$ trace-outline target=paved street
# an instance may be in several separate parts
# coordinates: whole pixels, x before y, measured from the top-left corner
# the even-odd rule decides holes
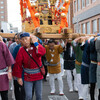
[[[59,96],[59,91],[58,84],[57,80],[55,80],[56,88],[56,94],[54,95],[50,95],[50,88],[49,83],[49,79],[47,76],[47,82],[43,82],[43,99],[41,100],[78,100],[78,96],[77,92],[72,92],[71,94],[68,90],[68,87],[66,79],[66,75],[63,76],[64,88],[64,94],[66,95],[62,96]],[[12,99],[12,93],[13,93],[10,89],[9,91],[9,100],[14,100],[16,99]],[[98,95],[98,91],[96,90],[95,96],[95,100],[99,100],[97,99]],[[37,100],[35,98],[35,95],[33,99],[33,100]],[[91,100],[89,99],[91,98],[87,99],[87,100]],[[0,99],[1,100],[1,97]]]
[[[50,95],[50,87],[48,82],[44,82],[44,87],[43,90],[44,88],[43,93],[43,100],[67,100],[68,97],[68,100],[78,100],[78,96],[76,92],[70,93],[69,94],[68,87],[66,80],[66,78],[64,75],[63,79],[64,83],[64,94],[66,95],[62,96],[59,96],[59,90],[57,80],[55,80],[56,86],[56,97],[55,95],[53,96]]]
[[[43,82],[43,100],[78,100],[78,96],[76,92],[70,93],[69,94],[68,87],[66,80],[66,76],[63,76],[64,86],[64,91],[65,95],[63,96],[59,96],[59,94],[58,89],[59,91],[58,86],[57,80],[55,80],[56,86],[56,95],[50,95],[50,89],[49,82],[48,81],[49,81],[47,77],[47,81],[48,82]],[[9,100],[13,100],[11,99],[12,95],[11,97],[11,91],[9,91]],[[32,99],[35,100],[35,97]]]
[[[58,90],[59,90],[57,82],[57,80],[55,80],[56,86],[56,95],[50,95],[50,90],[49,81],[47,77],[47,82],[43,82],[43,99],[41,100],[78,100],[78,96],[77,92],[75,92],[69,93],[68,88],[68,86],[66,80],[66,76],[63,76],[64,88],[64,94],[66,95],[62,96],[57,95],[59,94]],[[12,98],[12,92],[13,91],[9,90],[9,100],[15,100],[13,99]],[[98,93],[96,90],[96,96],[95,94],[96,99],[94,100],[97,100]],[[34,100],[35,100],[35,95],[33,99]],[[90,100],[89,98],[88,100]],[[1,100],[1,97],[0,99]]]

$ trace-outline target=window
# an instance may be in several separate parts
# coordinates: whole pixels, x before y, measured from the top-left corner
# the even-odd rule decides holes
[[[78,28],[79,27],[78,33],[81,33],[81,25],[79,24]]]
[[[90,22],[87,22],[86,26],[87,24],[87,34],[90,34]]]
[[[97,0],[92,0],[92,2],[95,2]]]
[[[93,20],[93,33],[96,33],[97,31],[97,20]]]
[[[1,1],[1,5],[2,4],[5,2]]]
[[[5,7],[1,6],[1,10],[2,9]]]
[[[74,1],[74,11],[76,12],[77,11],[76,6],[76,1]]]
[[[78,12],[80,9],[80,0],[78,0]]]
[[[82,8],[86,7],[85,6],[85,0],[82,0]]]
[[[1,16],[1,18],[4,18],[4,16]]]
[[[99,20],[99,34],[100,32],[100,18]]]
[[[0,13],[3,14],[4,12],[5,11],[1,11]]]
[[[76,24],[74,24],[74,31],[76,34]]]
[[[85,24],[82,24],[82,33],[85,34]]]
[[[74,25],[74,32],[76,33],[80,33],[81,32],[80,28],[81,30],[80,25],[80,23],[79,25],[78,23]]]
[[[89,4],[89,0],[86,0],[86,6],[90,5]]]

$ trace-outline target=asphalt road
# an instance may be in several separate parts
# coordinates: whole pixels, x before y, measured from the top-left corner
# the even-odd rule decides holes
[[[71,94],[68,90],[68,87],[66,79],[66,76],[63,76],[64,90],[64,94],[66,95],[62,96],[59,96],[59,89],[58,91],[59,87],[58,89],[58,84],[57,80],[55,80],[56,88],[56,95],[52,95],[54,96],[50,95],[50,88],[49,84],[49,80],[47,77],[47,82],[43,82],[43,99],[41,100],[78,100],[78,96],[77,92],[72,92]],[[13,99],[12,98],[12,92],[13,91],[9,90],[9,100],[15,100]],[[34,100],[35,100],[35,95],[33,99]]]
[[[64,94],[66,95],[62,96],[59,96],[59,91],[58,84],[57,80],[55,80],[56,88],[56,95],[52,96],[50,94],[50,88],[48,80],[47,82],[44,82],[43,95],[43,100],[67,100],[67,99],[70,100],[78,100],[78,96],[77,92],[74,92],[70,93],[68,89],[67,81],[66,80],[66,76],[63,76],[64,90]],[[51,97],[51,98],[50,99],[50,97]],[[66,99],[65,98],[66,96]],[[34,98],[34,100],[35,100],[35,99]]]
[[[68,85],[66,79],[66,75],[63,76],[64,90],[64,94],[66,95],[62,96],[59,96],[59,91],[58,84],[57,80],[55,80],[56,88],[56,95],[50,95],[50,88],[49,83],[49,79],[47,76],[47,82],[43,82],[43,99],[41,100],[78,100],[78,94],[79,93],[75,92],[70,93],[68,89]],[[9,95],[9,100],[14,100],[16,99],[12,99],[12,95],[13,91],[9,90],[9,92],[8,97]],[[97,98],[98,96],[98,92],[96,88],[95,99],[95,100],[99,100]],[[35,94],[33,100],[37,100],[35,98]],[[86,100],[90,100],[90,98],[89,98]],[[13,95],[13,97],[14,97],[14,96]],[[0,100],[1,100],[1,99],[0,98]]]

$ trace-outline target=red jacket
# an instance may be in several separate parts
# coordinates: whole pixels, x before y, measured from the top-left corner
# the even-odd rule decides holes
[[[13,76],[20,78],[22,78],[22,73],[23,69],[22,66],[25,68],[33,69],[37,69],[38,67],[36,64],[30,57],[24,49],[22,46],[18,52],[17,56],[16,57],[16,61],[15,59],[16,63],[14,64],[13,71]],[[39,65],[40,67],[42,64],[41,60],[41,56],[43,56],[46,52],[45,48],[40,44],[39,43],[38,49],[38,53],[35,46],[33,44],[32,48],[33,46],[33,50],[31,50],[32,52],[32,56],[36,61]],[[35,81],[43,79],[43,75],[40,73],[42,72],[34,74],[29,74],[25,72],[24,73],[24,80],[27,81]],[[30,53],[29,50],[28,52]]]

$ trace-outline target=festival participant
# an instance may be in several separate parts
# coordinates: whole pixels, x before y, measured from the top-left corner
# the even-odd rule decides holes
[[[16,33],[14,37],[14,41],[16,41],[12,43],[9,47],[9,49],[12,55],[14,49],[17,45],[18,43],[19,45],[18,33]]]
[[[10,46],[13,42],[14,41],[10,38],[7,38],[7,40],[6,44],[9,49]]]
[[[73,88],[75,91],[78,91],[77,86],[77,80],[76,75],[75,62],[75,56],[72,45],[71,46],[71,41],[73,40],[66,40],[65,44],[64,57],[64,68],[66,71],[67,77],[67,81],[69,88],[69,92],[73,92]],[[73,71],[74,81],[74,89],[73,86],[73,82],[72,73]]]
[[[14,89],[15,99],[18,100],[25,100],[25,95],[24,86],[19,85],[16,77],[13,77],[14,81]],[[15,60],[17,55],[17,54],[19,50],[23,45],[21,39],[20,38],[20,34],[21,34],[20,32],[17,36],[19,43],[16,47],[15,45],[15,47],[12,54],[14,58]],[[24,80],[24,76],[23,74],[22,77],[23,81]],[[24,72],[22,73],[24,74]],[[13,64],[13,66],[14,66],[14,65]],[[12,66],[12,68],[13,68],[13,67]]]
[[[90,43],[89,45],[90,38],[91,39],[94,37],[90,37],[86,36],[87,37],[83,37],[83,41],[81,47],[81,48],[83,51],[82,61],[81,70],[81,76],[83,87],[83,94],[84,100],[88,100],[89,98],[88,99],[89,93],[89,74],[90,60],[90,49],[89,51],[90,47]]]
[[[17,77],[19,79],[17,79],[19,84],[22,86],[23,85],[22,76],[22,72],[24,68],[24,82],[25,96],[25,100],[32,100],[32,91],[34,86],[36,96],[36,100],[42,100],[42,82],[43,76],[40,69],[43,67],[42,65],[41,58],[45,53],[45,49],[42,45],[38,43],[38,38],[37,38],[34,36],[30,36],[30,34],[28,33],[24,33],[20,35],[20,37],[24,46],[20,48],[16,57],[16,62],[13,69],[13,76]],[[34,59],[35,61],[32,60]],[[37,61],[37,65],[36,63]],[[23,64],[23,68],[22,66]],[[39,67],[40,65],[40,68]]]
[[[63,56],[64,58],[64,53],[63,51],[60,55],[60,59],[61,69],[61,74],[63,77],[64,73],[64,61]],[[59,44],[63,44],[64,46],[64,41],[61,39],[59,42]]]
[[[8,96],[9,84],[9,80],[13,79],[12,78],[12,74],[11,65],[14,64],[14,60],[8,48],[4,42],[0,41],[0,92],[2,100],[8,100]]]
[[[95,38],[94,38],[90,40],[90,61],[91,59],[89,70],[89,75],[90,89],[90,94],[91,100],[95,100],[95,91],[97,80],[97,52],[95,46]]]
[[[12,55],[13,53],[13,51],[15,47],[19,44],[19,38],[18,40],[19,34],[17,32],[14,36],[13,41],[16,41],[10,44],[12,45],[9,46],[9,50]],[[11,83],[10,90],[12,90],[12,98],[14,98],[14,96],[13,93],[14,95],[13,91],[14,93],[13,88],[13,80],[12,78]],[[18,96],[17,95],[17,97],[18,97]],[[20,100],[20,99],[19,98],[19,100]]]
[[[63,49],[64,45],[60,46],[62,45],[55,45],[55,41],[50,39],[48,42],[48,45],[45,45],[46,51],[46,56],[48,64],[48,69],[49,77],[49,81],[51,90],[50,94],[53,95],[51,94],[55,94],[55,82],[54,84],[55,78],[57,78],[59,85],[59,95],[64,95],[63,90],[63,82],[61,74],[61,70],[60,59],[60,53],[64,52],[63,51]]]
[[[97,53],[97,62],[98,60],[97,69],[97,88],[99,89],[99,93],[98,100],[100,100],[100,36],[96,39],[95,46]]]
[[[80,37],[76,38],[76,39],[72,41],[72,45],[74,50],[76,59],[75,64],[76,71],[77,75],[77,86],[78,90],[79,100],[83,100],[83,95],[82,91],[83,89],[83,85],[81,83],[81,70],[82,58],[83,52],[80,47],[81,43],[80,44],[81,37]]]

